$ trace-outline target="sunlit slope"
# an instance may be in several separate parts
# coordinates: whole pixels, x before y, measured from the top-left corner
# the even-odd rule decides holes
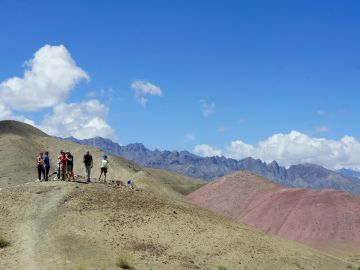
[[[60,150],[69,151],[74,155],[74,173],[84,176],[84,167],[82,161],[83,156],[88,150],[93,155],[94,161],[94,167],[92,171],[92,177],[98,178],[100,173],[100,164],[101,158],[104,153],[98,149],[66,141],[49,136],[37,129],[29,125],[15,121],[0,121],[0,157],[1,161],[0,172],[0,187],[11,186],[31,182],[37,179],[36,158],[36,154],[40,151],[46,150],[50,152],[52,171],[55,171],[57,158]],[[121,180],[125,182],[129,179],[133,179],[137,187],[146,189],[160,194],[178,198],[201,185],[203,181],[159,170],[144,170],[134,163],[120,157],[109,155],[109,165],[108,180]]]
[[[305,269],[312,270],[335,270],[348,269],[349,263],[287,240],[273,236],[195,206],[157,195],[151,192],[131,190],[127,188],[115,188],[99,184],[87,184],[56,182],[34,183],[0,190],[0,233],[12,244],[8,247],[0,250],[0,269],[16,270],[21,269],[33,270],[87,269],[119,269],[115,264],[117,256],[124,251],[128,254],[128,260],[133,267],[140,270],[147,269],[195,269],[214,270],[221,266],[234,270],[242,269],[291,270]]]

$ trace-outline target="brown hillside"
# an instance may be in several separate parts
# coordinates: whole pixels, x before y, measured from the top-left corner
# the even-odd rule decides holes
[[[360,256],[360,197],[334,190],[324,190],[294,189],[282,187],[255,175],[245,172],[224,177],[201,188],[186,197],[184,200],[219,213],[225,214],[242,222],[283,237],[303,243],[324,251],[339,255]]]
[[[82,268],[87,270],[104,269],[119,269],[115,264],[118,254],[125,251],[129,256],[129,260],[134,269],[143,270],[194,269],[213,270],[223,266],[231,270],[296,270],[300,269],[317,270],[346,270],[350,264],[331,256],[326,255],[290,241],[266,234],[257,230],[180,201],[163,198],[152,193],[130,190],[126,188],[114,188],[99,184],[83,184],[59,182],[48,183],[34,183],[0,190],[0,233],[10,242],[10,246],[0,250],[0,269],[15,270],[23,269],[30,270],[74,270]]]
[[[0,135],[10,134],[11,135],[28,136],[26,137],[33,136],[40,136],[44,137],[48,136],[48,135],[36,128],[30,125],[22,123],[17,121],[11,120],[3,120],[5,121],[0,121]]]
[[[126,251],[130,263],[136,270],[198,269],[213,270],[223,266],[230,270],[240,269],[255,270],[269,270],[316,269],[337,270],[355,266],[338,258],[318,252],[302,245],[260,231],[211,212],[177,200],[204,182],[159,170],[144,170],[132,162],[109,155],[110,159],[109,178],[125,180],[129,178],[133,179],[140,190],[133,190],[126,187],[115,188],[108,185],[96,183],[88,184],[54,181],[37,183],[33,182],[36,175],[35,164],[35,155],[38,150],[48,149],[53,159],[60,149],[69,150],[76,156],[75,169],[76,173],[82,174],[82,156],[89,148],[95,159],[94,175],[99,173],[98,166],[102,152],[95,149],[60,140],[35,132],[25,124],[15,123],[16,132],[0,132],[0,157],[5,165],[0,167],[0,236],[11,243],[6,247],[0,247],[0,269],[15,270],[21,269],[36,270],[119,269],[115,264],[117,256]]]

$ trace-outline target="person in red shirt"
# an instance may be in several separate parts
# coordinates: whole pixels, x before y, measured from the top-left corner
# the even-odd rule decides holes
[[[58,157],[59,167],[60,173],[60,177],[62,181],[65,181],[66,171],[66,159],[65,152],[61,150],[60,153],[60,155]]]

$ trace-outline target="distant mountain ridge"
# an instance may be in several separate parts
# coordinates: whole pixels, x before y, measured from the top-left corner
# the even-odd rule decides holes
[[[338,170],[337,172],[338,172],[343,175],[349,177],[355,177],[360,179],[360,172],[354,170],[348,169],[343,168],[343,169]]]
[[[136,143],[123,146],[110,140],[99,137],[81,140],[72,137],[64,139],[74,142],[98,148],[102,150],[135,162],[142,167],[164,169],[195,178],[201,178],[209,181],[237,171],[246,170],[275,182],[289,187],[324,188],[331,188],[353,193],[360,196],[360,182],[359,178],[345,174],[344,171],[332,171],[318,165],[312,164],[304,164],[294,165],[288,168],[281,166],[275,161],[267,164],[259,159],[255,159],[250,157],[240,160],[217,156],[211,157],[201,157],[186,151],[149,150],[142,143]]]

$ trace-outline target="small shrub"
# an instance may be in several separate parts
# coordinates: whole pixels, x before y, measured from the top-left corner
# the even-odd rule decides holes
[[[10,242],[6,240],[1,236],[0,237],[0,248],[4,248],[10,245]]]
[[[120,253],[118,257],[116,262],[116,266],[120,267],[118,268],[127,269],[132,269],[132,267],[129,261],[129,257],[127,253],[123,252],[121,253]]]

